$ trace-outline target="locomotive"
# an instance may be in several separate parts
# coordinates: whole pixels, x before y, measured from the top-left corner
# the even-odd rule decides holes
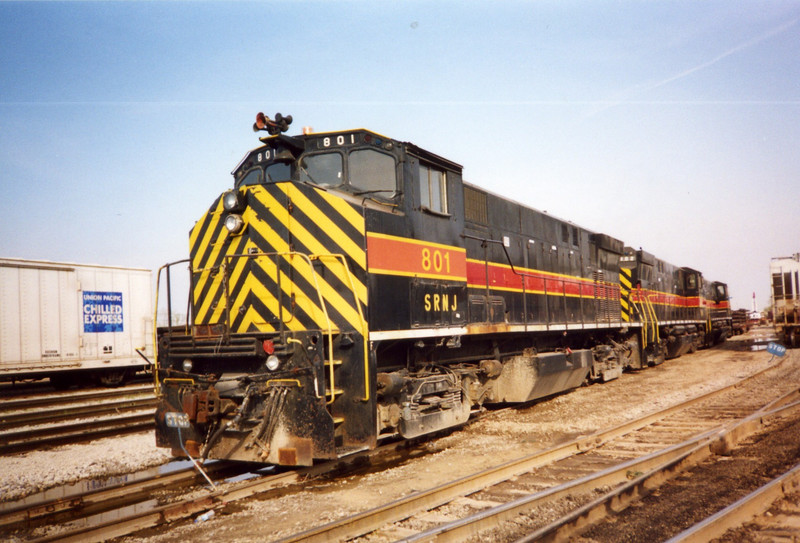
[[[158,337],[156,445],[173,449],[173,455],[302,466],[376,447],[386,437],[412,438],[466,423],[472,412],[486,405],[527,402],[561,393],[584,384],[618,378],[624,369],[639,369],[724,340],[732,327],[726,284],[706,281],[698,270],[675,266],[604,233],[594,232],[494,194],[462,180],[462,166],[419,147],[364,129],[287,136],[292,117],[258,115],[253,129],[269,132],[233,169],[234,187],[217,197],[189,233],[190,259],[165,266],[168,290],[170,269],[188,262],[191,318],[186,326],[161,329]]]

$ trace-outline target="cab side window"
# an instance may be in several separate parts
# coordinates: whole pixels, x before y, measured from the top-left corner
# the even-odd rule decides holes
[[[424,164],[420,164],[419,169],[420,191],[420,206],[439,213],[448,213],[447,197],[446,172]]]

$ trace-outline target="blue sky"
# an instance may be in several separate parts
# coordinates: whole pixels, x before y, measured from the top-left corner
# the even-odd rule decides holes
[[[759,309],[769,302],[769,259],[800,251],[800,1],[646,1],[591,2],[585,1],[225,2],[0,2],[0,255],[154,268],[187,255],[187,233],[215,196],[231,185],[230,171],[257,140],[250,127],[257,112],[293,114],[296,129],[309,124],[319,131],[364,127],[418,145],[463,165],[465,180],[644,249],[678,265],[700,269],[708,279],[728,281],[734,307],[750,307],[755,291]]]

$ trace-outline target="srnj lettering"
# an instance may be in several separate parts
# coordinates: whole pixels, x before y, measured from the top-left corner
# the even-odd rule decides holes
[[[438,312],[444,312],[455,311],[457,308],[457,294],[437,294],[439,293],[431,294],[429,293],[424,295],[424,309],[427,313],[431,311]]]

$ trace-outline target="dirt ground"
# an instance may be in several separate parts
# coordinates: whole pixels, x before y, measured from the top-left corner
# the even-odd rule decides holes
[[[655,411],[731,383],[768,366],[780,363],[763,351],[737,350],[737,341],[730,341],[725,349],[714,349],[679,358],[641,372],[626,374],[616,381],[582,388],[546,401],[509,410],[499,411],[449,434],[425,443],[427,453],[386,469],[370,470],[334,479],[308,481],[300,488],[261,499],[251,499],[220,510],[212,519],[199,524],[181,523],[150,534],[125,538],[124,541],[175,542],[199,538],[228,542],[270,541],[399,498],[417,490],[429,488],[573,438],[624,422],[644,413]],[[800,381],[800,357],[787,357],[781,364],[795,382]],[[743,481],[734,480],[734,486],[743,486],[745,481],[759,482],[763,476],[743,473]],[[668,503],[663,512],[665,524],[672,524]],[[611,540],[618,541],[624,531],[617,531]]]

